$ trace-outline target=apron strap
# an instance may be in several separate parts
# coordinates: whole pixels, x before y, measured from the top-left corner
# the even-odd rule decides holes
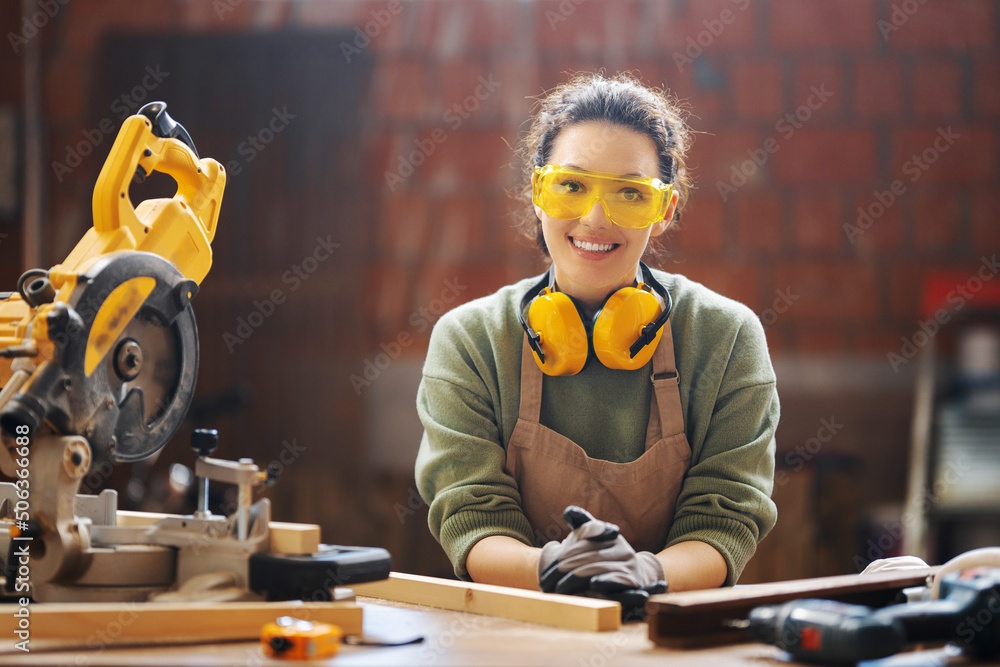
[[[539,423],[541,403],[543,374],[538,367],[528,343],[527,335],[523,335],[520,384],[519,420],[535,423]]]
[[[656,404],[660,423],[660,434],[647,433],[647,450],[657,440],[662,437],[685,433],[682,406],[679,391],[679,379],[676,366],[671,326],[669,318],[663,328],[663,333],[652,359],[653,365],[652,379]]]

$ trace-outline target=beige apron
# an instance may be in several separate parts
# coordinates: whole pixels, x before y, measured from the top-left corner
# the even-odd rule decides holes
[[[685,435],[670,323],[668,322],[652,360],[654,385],[644,452],[635,462],[618,463],[590,458],[578,444],[539,423],[543,375],[535,362],[526,340],[523,344],[519,416],[507,448],[505,469],[518,483],[523,509],[535,533],[536,546],[551,540],[561,540],[570,532],[561,514],[568,505],[579,505],[599,519],[617,524],[622,534],[636,550],[657,552],[663,549],[673,520],[677,498],[691,459],[691,450]]]

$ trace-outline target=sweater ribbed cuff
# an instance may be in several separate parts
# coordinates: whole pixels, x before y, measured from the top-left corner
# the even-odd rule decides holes
[[[518,509],[484,512],[472,510],[462,511],[448,517],[441,525],[440,543],[453,564],[456,576],[463,580],[470,580],[466,565],[468,554],[476,543],[483,538],[498,535],[511,537],[533,547],[531,526],[522,512]]]
[[[724,585],[728,586],[735,585],[748,561],[756,551],[757,540],[746,524],[729,518],[697,514],[679,517],[672,526],[667,546],[688,541],[698,541],[706,543],[718,550],[727,564],[728,574]]]

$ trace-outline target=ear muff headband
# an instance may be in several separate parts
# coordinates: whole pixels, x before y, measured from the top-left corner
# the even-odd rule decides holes
[[[618,290],[609,297],[595,318],[593,332],[593,344],[596,355],[603,365],[613,369],[634,370],[642,367],[651,359],[673,307],[669,292],[656,280],[648,266],[639,262],[644,282],[637,287],[626,287]],[[589,350],[589,343],[586,329],[575,304],[569,296],[550,289],[552,267],[537,283],[531,287],[521,300],[518,317],[540,369],[547,375],[573,375],[583,369]],[[665,307],[652,295],[653,290],[660,296]],[[527,321],[523,314],[528,307]]]

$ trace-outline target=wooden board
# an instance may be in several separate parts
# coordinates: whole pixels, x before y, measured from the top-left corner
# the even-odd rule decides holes
[[[745,619],[753,608],[764,605],[777,604],[795,599],[820,598],[879,607],[895,602],[898,595],[904,588],[925,585],[928,576],[937,571],[937,566],[923,569],[892,571],[867,575],[844,575],[717,589],[662,594],[653,596],[647,604],[649,637],[656,645],[674,648],[688,648],[747,640],[746,632],[731,629],[722,623],[727,620]]]
[[[321,539],[321,530],[318,524],[306,524],[272,521],[268,524],[270,536],[270,552],[275,553],[297,555],[311,554],[317,552]],[[176,514],[117,510],[117,525],[124,527],[148,526],[167,518],[185,518]]]
[[[317,602],[283,601],[275,602],[186,603],[119,602],[111,603],[36,603],[29,606],[31,640],[72,640],[82,642],[107,642],[124,645],[189,642],[209,642],[239,640],[258,640],[263,625],[285,615],[315,622],[331,623],[340,626],[347,635],[362,633],[362,607],[352,602]],[[0,615],[0,635],[13,638],[18,621],[11,612]]]
[[[618,630],[621,626],[621,608],[617,602],[580,597],[552,594],[500,586],[454,581],[432,577],[392,572],[387,580],[352,586],[357,595],[438,608],[497,617],[563,628],[593,631]]]

